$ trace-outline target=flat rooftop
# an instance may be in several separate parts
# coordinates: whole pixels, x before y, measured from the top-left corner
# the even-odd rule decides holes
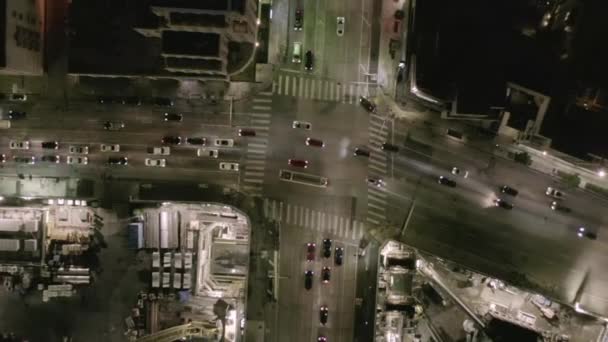
[[[207,0],[203,1],[197,0],[154,0],[152,3],[153,6],[163,7],[184,8],[214,11],[236,11],[243,14],[247,0]]]
[[[176,31],[162,31],[162,52],[168,54],[215,57],[218,56],[220,48],[220,35],[215,33],[192,32]]]

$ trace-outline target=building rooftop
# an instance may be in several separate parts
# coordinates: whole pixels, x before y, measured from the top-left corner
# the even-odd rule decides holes
[[[162,52],[166,54],[183,55],[195,56],[216,57],[218,56],[220,48],[220,35],[216,33],[190,32],[177,31],[162,31]]]
[[[242,15],[245,11],[246,0],[207,0],[203,1],[195,0],[153,0],[152,4],[153,6],[164,7],[183,8],[203,10],[214,11],[233,11],[240,12]]]

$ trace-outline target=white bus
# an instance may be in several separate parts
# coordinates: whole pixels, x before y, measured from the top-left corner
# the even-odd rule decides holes
[[[280,170],[279,176],[280,180],[312,186],[318,187],[322,187],[324,188],[328,186],[328,178],[310,174],[297,172],[286,170]]]

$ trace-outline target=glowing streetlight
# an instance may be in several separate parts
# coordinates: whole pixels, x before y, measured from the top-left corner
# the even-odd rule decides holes
[[[600,170],[599,169],[598,174],[600,177],[603,177],[607,174],[606,173],[604,170]]]

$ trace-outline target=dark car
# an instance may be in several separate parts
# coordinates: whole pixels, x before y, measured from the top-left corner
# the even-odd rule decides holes
[[[307,261],[310,262],[315,260],[315,256],[316,244],[314,243],[308,243],[307,246]]]
[[[121,165],[125,166],[128,165],[128,158],[126,157],[109,157],[108,160],[108,164],[111,165]]]
[[[591,231],[584,227],[579,227],[577,231],[577,235],[580,239],[581,238],[585,237],[591,240],[595,240],[597,239],[597,235],[596,233]]]
[[[360,104],[369,112],[371,113],[375,113],[376,111],[376,105],[368,99],[362,96],[359,99]]]
[[[550,206],[552,210],[558,211],[566,213],[570,213],[572,211],[571,208],[565,206],[559,202],[557,201],[553,201]]]
[[[295,13],[295,17],[294,30],[297,31],[301,31],[303,27],[303,11],[300,9],[296,9]]]
[[[397,152],[399,151],[399,147],[393,144],[388,143],[384,142],[381,147],[382,149],[383,150],[389,152]]]
[[[25,119],[26,117],[26,112],[22,111],[18,111],[10,110],[8,112],[8,118],[11,120],[16,120]]]
[[[173,113],[164,113],[164,121],[167,122],[169,121],[180,122],[182,121],[183,117],[181,114]]]
[[[305,69],[308,71],[312,71],[313,69],[314,60],[314,56],[311,50],[308,50],[305,55]]]
[[[187,138],[185,142],[191,145],[205,145],[206,143],[206,138],[194,137],[196,138]]]
[[[33,156],[29,157],[21,156],[14,156],[13,159],[15,163],[28,164],[35,164],[36,158]]]
[[[441,176],[438,178],[438,182],[439,184],[451,187],[456,187],[456,182],[453,180],[443,176]]]
[[[0,163],[2,163],[6,162],[6,155],[4,154],[0,154]]]
[[[41,143],[41,147],[44,149],[58,149],[59,147],[58,142],[54,141],[47,141]]]
[[[307,168],[308,166],[308,161],[304,160],[294,159],[289,159],[288,161],[288,165],[296,167]]]
[[[305,272],[305,289],[309,290],[312,288],[314,272],[312,270],[308,270],[306,271]]]
[[[125,126],[124,122],[120,121],[106,121],[103,126],[105,130],[113,131],[117,131],[123,129]]]
[[[317,342],[327,342],[327,338],[324,336],[319,336]]]
[[[158,106],[169,107],[174,105],[173,101],[169,98],[159,97],[155,97],[153,98],[152,99],[152,104]]]
[[[111,96],[99,96],[98,98],[98,102],[101,104],[110,104],[118,102],[118,98]]]
[[[330,280],[331,270],[329,267],[323,267],[322,272],[321,278],[323,283],[329,283]]]
[[[321,305],[319,315],[320,313],[320,322],[323,326],[324,325],[327,323],[328,319],[328,307],[326,306],[322,306]]]
[[[369,158],[370,156],[370,152],[367,150],[359,148],[356,148],[354,151],[354,156],[359,156]]]
[[[254,137],[256,136],[256,134],[255,130],[251,129],[239,129],[238,134],[239,136]]]
[[[180,145],[181,143],[181,137],[177,136],[164,136],[161,141],[163,144],[174,145]]]
[[[513,205],[510,203],[504,200],[500,199],[495,199],[494,202],[495,206],[498,207],[508,210],[509,210],[513,209]]]
[[[329,258],[331,256],[331,252],[332,240],[330,239],[324,239],[323,242],[323,255],[325,258]]]
[[[373,186],[380,187],[384,187],[385,185],[384,181],[380,178],[374,177],[367,177],[366,179],[368,184]]]
[[[324,147],[324,142],[321,140],[308,137],[306,140],[306,144],[307,146]]]
[[[122,103],[128,105],[134,105],[138,106],[142,104],[142,100],[138,97],[130,96],[132,97],[127,97],[123,98]]]
[[[507,194],[507,195],[516,196],[518,195],[518,191],[515,189],[506,185],[505,185],[501,187],[501,192]]]
[[[41,157],[41,161],[43,162],[56,163],[60,163],[60,156],[56,155],[46,155]]]
[[[343,261],[344,248],[342,247],[336,247],[334,253],[334,263],[337,265],[342,265]]]

